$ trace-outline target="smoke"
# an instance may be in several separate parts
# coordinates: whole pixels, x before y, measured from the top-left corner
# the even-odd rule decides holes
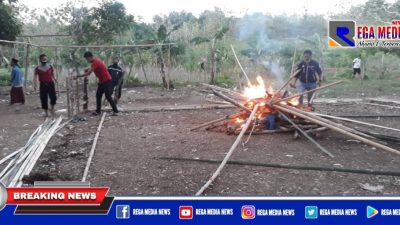
[[[281,67],[276,56],[282,46],[282,42],[278,40],[269,38],[267,29],[268,23],[272,20],[271,16],[260,13],[254,13],[256,14],[246,15],[238,21],[236,29],[237,31],[237,39],[241,42],[246,43],[248,47],[240,52],[249,58],[249,60],[257,66],[264,68],[264,72],[263,77],[266,77],[269,82],[272,82],[275,87],[280,85],[283,83],[284,71],[282,65]],[[253,77],[259,74],[251,74]]]

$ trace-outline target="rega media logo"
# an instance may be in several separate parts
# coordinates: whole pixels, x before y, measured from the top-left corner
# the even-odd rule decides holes
[[[328,43],[330,47],[356,47],[355,38],[354,40],[355,34],[355,22],[353,21],[329,21],[329,39]]]
[[[394,20],[383,25],[356,25],[356,21],[329,21],[329,26],[328,43],[330,47],[380,47],[385,48],[400,47],[400,20]]]

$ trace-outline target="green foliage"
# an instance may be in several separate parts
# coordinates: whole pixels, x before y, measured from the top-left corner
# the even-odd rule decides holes
[[[0,2],[0,39],[7,40],[15,40],[17,35],[21,33],[22,29],[22,25],[16,16],[16,13],[11,5],[6,4],[2,2]]]
[[[11,79],[10,72],[6,69],[0,69],[0,86],[9,86],[11,83]]]
[[[235,83],[235,82],[232,78],[232,77],[226,74],[222,74],[224,75],[220,75],[216,77],[215,82],[216,85],[226,87],[232,87]]]
[[[133,15],[127,15],[125,7],[122,3],[117,2],[109,0],[104,0],[100,3],[100,7],[91,9],[93,11],[90,16],[93,22],[94,26],[94,32],[92,35],[96,37],[101,39],[103,43],[107,43],[112,42],[114,37],[117,35],[125,33],[125,31],[129,29],[130,25],[133,21]]]
[[[126,76],[124,79],[124,86],[133,87],[141,86],[143,85],[141,81],[137,78],[139,77],[133,76]]]

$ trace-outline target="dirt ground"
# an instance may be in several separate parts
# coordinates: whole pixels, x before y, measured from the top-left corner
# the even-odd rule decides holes
[[[174,106],[196,104],[205,104],[204,96],[188,88],[168,92],[153,88],[135,88],[125,90],[119,106],[124,110],[119,116],[107,116],[100,134],[94,158],[91,165],[88,179],[93,186],[109,186],[111,194],[126,195],[194,195],[209,178],[219,165],[209,163],[158,159],[163,157],[222,160],[237,136],[221,133],[201,130],[190,132],[190,128],[199,124],[238,111],[234,109],[191,110],[164,112],[130,112],[134,107],[155,106]],[[227,165],[211,187],[204,194],[209,195],[396,195],[400,194],[400,177],[388,176],[366,175],[350,173],[297,170],[249,166]],[[318,139],[319,143],[336,156],[332,160],[304,138],[294,139],[292,133],[253,135],[246,145],[239,145],[231,159],[238,161],[292,165],[321,166],[392,171],[400,171],[399,156],[363,144],[332,131],[327,131]],[[79,121],[73,121],[52,138],[26,182],[34,180],[81,180],[83,172],[100,118],[86,114],[82,114]],[[40,116],[39,99],[37,94],[28,95],[26,106],[8,107],[7,94],[4,89],[0,97],[0,154],[4,156],[24,145],[29,136],[44,119]],[[400,115],[400,110],[361,104],[321,104],[316,104],[317,111],[332,114],[358,115],[363,114]],[[392,117],[376,117],[359,119],[364,121],[400,129],[400,119]],[[366,184],[373,186],[383,185],[382,191],[374,192],[361,188]],[[400,137],[399,133],[376,129],[371,130]],[[65,109],[65,102],[62,94],[57,109]],[[358,127],[370,131],[372,128]],[[94,101],[94,92],[90,97]],[[400,149],[400,145],[393,148]]]

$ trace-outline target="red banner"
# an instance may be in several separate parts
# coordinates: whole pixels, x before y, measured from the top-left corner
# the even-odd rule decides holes
[[[92,205],[100,205],[104,199],[109,189],[104,187],[91,187],[83,188],[78,188],[7,188],[7,204],[28,205]]]

